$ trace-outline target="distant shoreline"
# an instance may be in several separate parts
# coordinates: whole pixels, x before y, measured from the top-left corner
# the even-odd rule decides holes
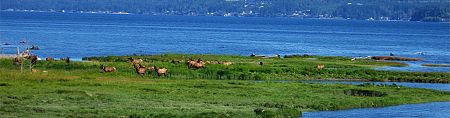
[[[271,17],[251,16],[221,16],[201,15],[175,15],[169,14],[171,15],[157,14],[139,14],[124,12],[103,12],[85,11],[67,12],[51,11],[31,10],[17,10],[13,11],[9,10],[0,10],[0,12],[18,12],[37,13],[52,13],[71,14],[101,14],[120,15],[134,15],[153,16],[181,16],[196,17],[200,16],[201,17],[233,17],[238,18],[242,17],[249,18],[289,18],[308,19],[327,20],[346,20],[365,21],[372,21],[391,22],[425,22],[430,23],[426,21],[420,21],[400,20],[384,20],[366,19],[365,20],[359,19],[348,19],[336,17],[334,18],[329,18],[309,17],[301,17],[287,16],[283,17],[277,16]],[[450,21],[441,21],[439,22],[432,22],[435,23],[450,23]]]

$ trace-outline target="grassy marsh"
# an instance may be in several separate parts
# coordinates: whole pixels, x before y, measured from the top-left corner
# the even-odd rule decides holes
[[[35,67],[41,72],[33,73],[25,72],[21,73],[18,67],[12,64],[12,59],[0,59],[0,116],[5,117],[37,117],[41,116],[66,117],[296,117],[300,116],[302,111],[335,110],[368,107],[379,107],[392,105],[441,101],[450,101],[450,92],[390,86],[351,85],[329,84],[318,84],[295,82],[286,83],[273,81],[253,81],[257,80],[293,80],[331,78],[343,79],[350,78],[364,79],[376,81],[381,80],[403,81],[418,80],[425,82],[448,82],[449,73],[423,73],[397,72],[370,70],[374,67],[385,66],[405,66],[404,64],[395,62],[382,62],[370,60],[353,60],[343,57],[325,57],[315,56],[288,58],[257,58],[237,56],[217,55],[194,55],[166,54],[151,56],[132,56],[144,60],[144,65],[169,68],[169,77],[158,77],[154,74],[142,76],[136,74],[125,56],[97,57],[85,58],[93,62],[72,62],[68,64],[62,61],[55,61],[51,62],[39,61]],[[210,64],[204,69],[188,69],[183,61],[189,58],[216,61],[230,61],[234,63],[228,66],[217,64]],[[100,68],[101,64],[117,67],[118,71],[113,73],[103,73]],[[326,69],[317,69],[317,64],[324,64]],[[173,59],[181,63],[171,63]],[[262,66],[257,63],[264,62]]]

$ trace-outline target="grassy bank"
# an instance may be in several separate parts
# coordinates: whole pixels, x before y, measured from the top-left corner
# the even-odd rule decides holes
[[[372,70],[376,67],[389,66],[407,66],[407,64],[396,62],[378,61],[370,59],[357,59],[352,61],[352,58],[340,57],[306,56],[292,56],[289,58],[264,58],[237,56],[215,55],[192,55],[170,54],[164,54],[166,55],[144,56],[133,56],[133,58],[139,58],[143,59],[147,66],[168,67],[172,78],[177,78],[190,79],[197,78],[223,80],[287,80],[310,79],[362,79],[370,81],[398,81],[421,82],[448,83],[450,79],[450,73],[428,72],[404,72],[392,71]],[[105,63],[117,67],[121,70],[119,75],[127,75],[124,73],[132,73],[133,70],[127,62],[128,61],[126,56],[110,56],[108,57],[97,57],[83,58],[88,60]],[[205,69],[196,70],[188,69],[185,62],[189,58],[196,59],[200,58],[206,61],[230,61],[234,63],[232,65],[226,66],[219,64],[208,64]],[[316,66],[320,64],[326,65],[324,69],[318,69]],[[180,61],[180,63],[171,63],[172,59],[174,61]],[[258,65],[261,61],[263,65]],[[94,68],[98,67],[90,67]]]
[[[20,73],[20,69],[12,63],[12,59],[0,59],[0,117],[16,116],[31,117],[67,116],[72,117],[213,117],[299,117],[302,111],[333,110],[367,107],[378,107],[402,104],[441,101],[450,101],[450,93],[438,91],[391,86],[355,85],[344,85],[332,84],[328,85],[293,82],[288,83],[253,80],[290,80],[332,78],[345,79],[352,78],[372,80],[396,80],[407,81],[418,80],[426,82],[448,82],[449,73],[420,73],[379,71],[370,69],[374,67],[385,66],[405,66],[401,63],[391,62],[381,62],[370,60],[353,60],[343,57],[302,56],[289,58],[261,58],[236,56],[202,55],[188,55],[170,54],[168,55],[146,56],[138,56],[144,60],[144,66],[165,67],[169,69],[169,77],[157,77],[154,73],[143,76],[137,75],[126,57],[99,57],[85,58],[93,62],[72,62],[68,64],[62,61],[39,61],[34,67],[40,71],[34,73],[26,72]],[[209,64],[203,69],[188,69],[184,61],[189,58],[213,61],[232,61],[233,65]],[[100,64],[117,67],[117,71],[112,73],[103,73],[100,68]],[[317,64],[325,64],[325,69],[317,69]],[[263,65],[258,64],[263,61]]]
[[[392,87],[388,86],[381,87],[372,86],[338,85],[329,85],[298,83],[261,82],[236,80],[179,80],[157,79],[148,80],[142,79],[122,79],[105,77],[101,78],[79,78],[63,77],[59,79],[45,79],[45,75],[24,75],[24,78],[7,79],[2,75],[0,85],[0,114],[4,117],[14,116],[31,117],[43,116],[96,117],[115,117],[120,116],[133,117],[137,116],[144,117],[257,117],[267,116],[272,117],[295,117],[300,116],[301,111],[326,110],[334,110],[365,107],[378,107],[401,104],[440,101],[450,101],[450,93],[430,90]],[[368,94],[377,93],[373,95],[360,94],[359,90]],[[379,92],[384,96],[376,96]]]

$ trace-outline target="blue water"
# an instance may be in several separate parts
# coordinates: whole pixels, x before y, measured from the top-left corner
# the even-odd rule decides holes
[[[422,83],[404,82],[368,82],[350,81],[336,81],[318,80],[310,80],[308,81],[301,81],[307,83],[311,83],[330,84],[353,84],[357,85],[366,83],[370,83],[378,85],[383,84],[391,85],[395,84],[401,86],[415,88],[421,88],[437,90],[444,91],[449,91],[450,93],[450,84],[438,83]]]
[[[450,64],[450,23],[397,22],[338,20],[303,19],[291,18],[253,18],[165,16],[125,15],[101,14],[40,13],[22,12],[0,12],[0,44],[9,43],[13,46],[2,45],[1,53],[14,53],[15,49],[9,47],[20,46],[24,48],[30,45],[37,45],[42,49],[34,52],[42,57],[52,56],[57,58],[66,57],[79,58],[89,56],[144,54],[181,53],[250,55],[252,53],[269,55],[280,54],[305,54],[339,56],[361,57],[393,54],[400,56],[423,58],[424,61],[414,62],[413,66],[397,70],[422,71],[439,71],[450,72],[450,68],[435,68],[416,66],[425,63]],[[436,103],[405,105],[381,108],[356,109],[340,111],[310,112],[305,113],[303,117],[449,117],[449,102]],[[414,54],[416,52],[424,52],[425,56]],[[19,44],[21,40],[26,40],[28,44]]]
[[[24,45],[17,43],[25,39],[29,45],[37,45],[42,49],[34,52],[42,57],[52,56],[57,58],[66,57],[79,58],[89,56],[146,54],[177,53],[220,54],[250,55],[252,53],[269,55],[280,54],[303,54],[358,57],[393,54],[400,56],[424,58],[425,60],[417,63],[450,64],[450,28],[449,23],[397,22],[377,21],[339,20],[304,19],[292,18],[249,18],[227,17],[204,17],[170,16],[125,15],[103,14],[50,13],[23,12],[0,12],[0,43],[10,43],[14,45]],[[412,71],[422,71],[426,70],[450,72],[450,68],[434,68],[420,66]],[[15,53],[13,48],[4,48],[3,53]],[[425,55],[413,54],[416,52],[424,52]]]
[[[355,109],[335,111],[309,112],[303,113],[303,118],[450,118],[450,102],[432,102],[434,103],[415,104],[411,104],[395,106],[379,108],[367,108]]]
[[[450,118],[450,102],[432,102],[434,103],[412,104],[402,105],[386,107],[376,108],[364,108],[344,110],[332,111],[307,112],[303,112],[303,118],[350,118],[348,117],[357,118],[395,118],[399,117],[406,118]],[[437,90],[446,91],[450,91],[450,84],[430,83],[422,83],[400,82],[366,82],[344,81],[301,81],[303,82],[310,83],[333,84],[356,84],[371,83],[379,85],[380,84],[386,84],[391,85],[395,83],[397,85],[414,88],[421,88]]]

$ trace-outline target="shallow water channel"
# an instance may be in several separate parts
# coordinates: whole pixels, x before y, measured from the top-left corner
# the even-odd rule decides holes
[[[349,117],[353,118],[357,117],[370,118],[390,118],[394,117],[396,118],[400,117],[405,118],[412,118],[410,117],[419,118],[450,118],[450,102],[431,102],[433,103],[414,104],[410,104],[394,106],[385,107],[377,108],[362,108],[345,110],[331,111],[306,112],[304,112],[302,118],[349,118]],[[366,83],[383,84],[387,84],[391,85],[395,83],[397,85],[414,88],[421,88],[438,90],[445,91],[450,91],[450,84],[428,83],[422,83],[400,82],[364,82],[342,81],[303,81],[301,82],[310,83],[335,84],[359,84]]]

